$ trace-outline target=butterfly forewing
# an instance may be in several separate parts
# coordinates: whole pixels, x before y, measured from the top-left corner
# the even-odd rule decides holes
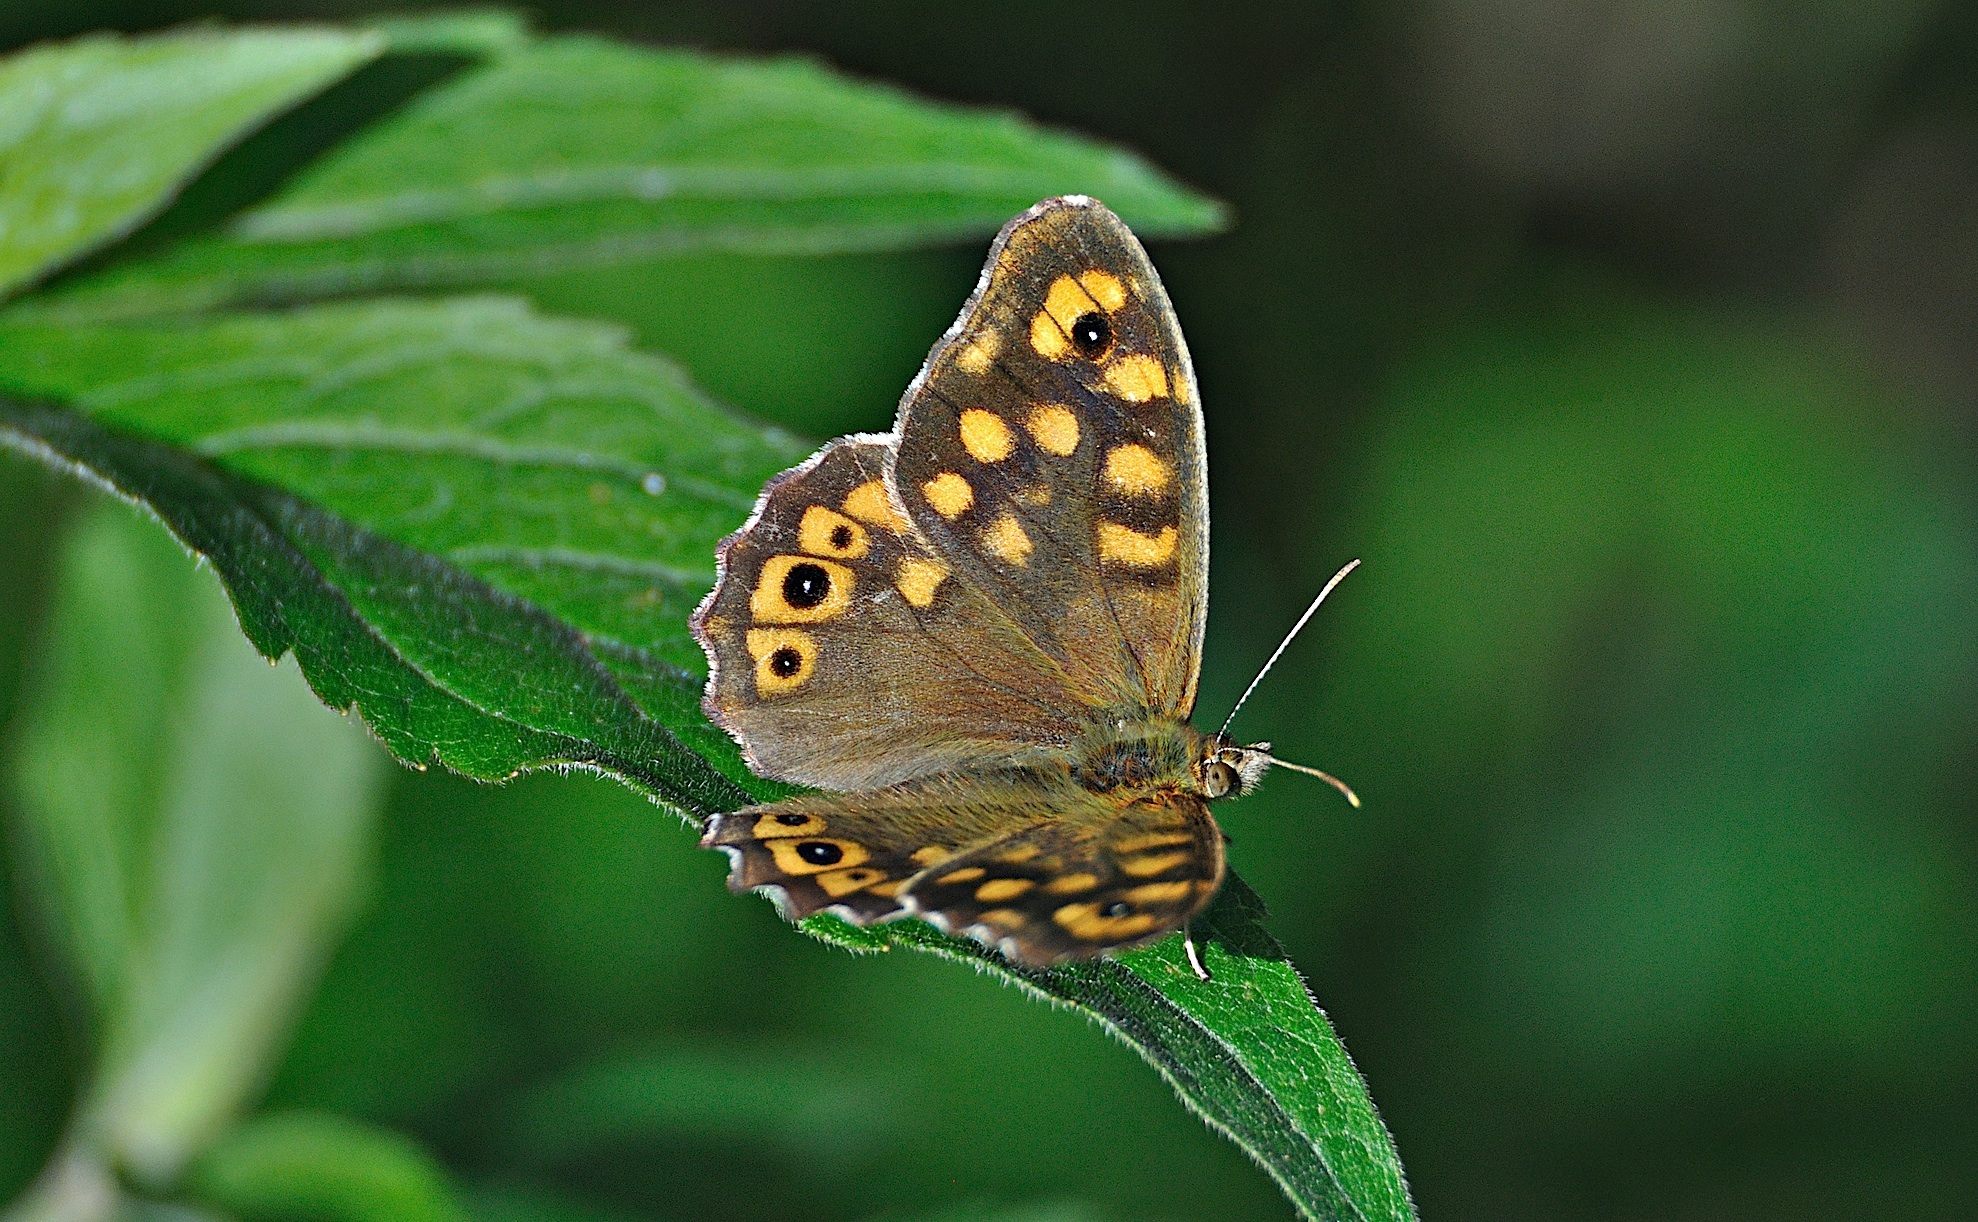
[[[957,580],[899,511],[883,484],[884,442],[850,439],[834,443],[766,488],[755,521],[723,544],[716,588],[694,617],[694,628],[712,663],[705,705],[712,719],[738,738],[759,774],[834,789],[866,789],[979,761],[1010,758],[1037,744],[1056,745],[1076,730],[1076,704],[1057,678],[1055,662],[1035,649],[980,592]]]
[[[1192,705],[1206,605],[1207,517],[1202,428],[1192,369],[1161,284],[1136,239],[1111,213],[1091,202],[1051,201],[1011,223],[992,251],[982,285],[903,401],[891,471],[905,508],[931,544],[1064,668],[1087,705],[1186,713]]]

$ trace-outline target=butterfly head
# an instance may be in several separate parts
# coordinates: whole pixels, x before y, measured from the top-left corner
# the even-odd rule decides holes
[[[1204,796],[1212,800],[1235,794],[1247,794],[1257,785],[1273,763],[1268,742],[1246,745],[1237,745],[1225,735],[1220,734],[1207,740],[1207,750],[1198,766],[1198,775]]]

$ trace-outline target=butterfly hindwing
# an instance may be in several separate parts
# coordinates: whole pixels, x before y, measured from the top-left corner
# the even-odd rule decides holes
[[[1054,806],[1089,799],[1061,776],[1058,785],[1046,787],[1030,771],[1019,769],[975,774],[943,773],[859,794],[809,794],[713,817],[703,835],[703,846],[727,849],[733,861],[729,884],[737,890],[775,887],[782,891],[784,913],[793,920],[827,907],[860,924],[905,914],[897,896],[906,883],[921,870],[1049,819]],[[860,873],[832,875],[847,868]]]
[[[941,775],[858,795],[807,795],[720,815],[710,822],[702,844],[727,850],[733,860],[729,883],[737,890],[774,889],[790,920],[828,909],[860,925],[911,914],[1001,948],[1018,960],[1039,965],[1089,956],[1159,938],[1205,906],[1221,882],[1223,867],[1222,838],[1200,797],[1148,793],[1126,802],[1081,788],[1063,771],[1021,769],[971,778]]]
[[[1191,364],[1161,283],[1137,240],[1116,216],[1090,200],[1050,200],[1011,222],[992,249],[981,285],[903,400],[891,473],[905,509],[933,547],[1068,672],[1080,699],[1092,706],[1146,708],[1184,715],[1192,708],[1206,605],[1207,517],[1203,430]]]
[[[907,910],[950,932],[971,936],[1021,961],[1040,965],[1090,956],[1150,941],[1181,925],[1208,903],[1221,883],[1224,864],[1221,835],[1199,796],[1161,793],[1127,805],[1093,810],[1087,802],[932,867],[909,882],[901,899]]]

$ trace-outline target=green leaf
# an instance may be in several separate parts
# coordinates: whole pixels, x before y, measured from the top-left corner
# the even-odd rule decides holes
[[[745,421],[713,403],[666,360],[628,350],[618,328],[542,317],[514,299],[478,298],[440,302],[365,302],[270,315],[227,315],[184,322],[86,326],[9,325],[0,315],[0,389],[74,405],[100,421],[158,438],[324,507],[351,523],[444,559],[502,591],[529,599],[608,649],[649,653],[679,669],[699,670],[703,655],[685,631],[685,615],[711,585],[713,546],[744,517],[764,481],[809,451],[782,431]]]
[[[45,670],[26,709],[17,783],[36,906],[89,986],[101,1029],[97,1057],[78,1130],[87,1149],[151,1182],[166,1182],[232,1115],[268,1071],[292,1014],[362,890],[381,759],[363,736],[324,713],[292,673],[271,671],[241,640],[224,600],[205,575],[185,565],[175,545],[121,508],[101,504],[81,522],[67,555]]]
[[[515,1155],[533,1162],[560,1161],[669,1136],[690,1135],[700,1141],[733,1141],[758,1155],[773,1146],[794,1156],[844,1156],[894,1124],[897,1076],[846,1063],[842,1055],[820,1048],[705,1045],[662,1046],[588,1065],[529,1089],[518,1102],[509,1129]]]
[[[612,565],[566,563],[545,541],[571,538],[619,567],[677,555],[683,570],[699,548],[703,589],[714,538],[740,522],[748,489],[799,451],[786,439],[740,424],[599,329],[541,319],[507,302],[479,301],[322,307],[289,315],[95,328],[7,328],[0,351],[39,354],[0,364],[0,385],[72,402],[97,417],[186,444],[206,459],[60,409],[12,409],[14,431],[144,497],[230,584],[246,631],[270,657],[292,646],[326,702],[356,707],[397,753],[485,777],[572,761],[612,772],[696,818],[778,791],[747,771],[696,710],[697,680],[658,655],[688,651],[679,621],[691,596],[663,599],[637,636],[599,609],[621,595],[601,577]],[[902,945],[958,958],[1088,1013],[1141,1052],[1197,1112],[1248,1150],[1311,1217],[1412,1217],[1395,1151],[1343,1049],[1262,923],[1256,899],[1234,878],[1202,928],[1216,981],[1197,983],[1170,944],[1099,963],[1033,974],[917,924],[859,931],[830,920],[808,923],[819,937],[872,950]],[[536,547],[525,567],[489,547]],[[642,488],[654,471],[666,478],[658,497]],[[708,446],[681,460],[666,445]]]
[[[852,81],[806,59],[751,61],[567,37],[530,44],[459,75],[319,161],[279,193],[235,218],[225,231],[149,260],[111,269],[56,301],[68,313],[166,312],[250,300],[288,300],[390,286],[456,284],[669,252],[714,248],[755,252],[811,252],[889,249],[991,234],[1013,214],[1049,195],[1083,191],[1103,199],[1146,236],[1198,233],[1220,225],[1221,209],[1124,150],[1040,128],[1014,115],[939,105],[887,87]]]
[[[333,709],[356,709],[389,749],[417,767],[435,762],[468,776],[495,781],[524,770],[575,765],[611,773],[687,812],[703,812],[746,801],[746,794],[706,760],[714,757],[732,775],[747,775],[730,743],[696,714],[699,683],[641,655],[608,650],[642,703],[636,706],[574,629],[426,554],[399,545],[273,488],[230,475],[164,444],[104,429],[72,411],[0,400],[0,442],[95,478],[149,507],[185,545],[210,561],[229,591],[242,631],[270,659],[293,650],[313,690]],[[699,750],[698,755],[646,714],[660,712]]]
[[[966,1205],[905,1217],[895,1214],[876,1215],[870,1222],[1103,1222],[1107,1215],[1080,1202],[1052,1202],[1048,1203],[1008,1206],[986,1205]]]
[[[1212,980],[1197,980],[1177,938],[1113,958],[1046,969],[1019,968],[973,942],[949,938],[916,921],[866,929],[892,943],[959,960],[1037,995],[1081,1011],[1135,1050],[1167,1080],[1190,1110],[1241,1146],[1277,1183],[1305,1217],[1324,1219],[1412,1219],[1415,1215],[1396,1152],[1346,1051],[1277,942],[1262,926],[1265,906],[1233,872],[1209,910],[1192,926]]]
[[[509,9],[488,7],[448,9],[419,13],[390,14],[370,20],[369,27],[385,36],[392,54],[434,53],[488,57],[514,52],[532,40],[527,16]]]
[[[443,1168],[422,1147],[404,1135],[339,1116],[296,1112],[256,1117],[234,1128],[190,1169],[186,1189],[196,1200],[231,1215],[249,1219],[293,1219],[299,1222],[463,1222],[466,1215]]]
[[[751,63],[565,39],[513,46],[425,95],[313,166],[221,232],[106,271],[0,320],[0,440],[106,483],[145,505],[221,575],[247,637],[270,659],[291,651],[325,703],[355,710],[400,757],[494,780],[528,768],[581,765],[611,773],[696,819],[781,790],[748,774],[731,743],[698,713],[700,657],[684,630],[685,611],[709,584],[713,542],[741,521],[763,480],[804,452],[793,439],[721,411],[663,362],[628,351],[615,330],[539,316],[511,301],[370,302],[122,325],[97,320],[402,284],[453,282],[676,250],[803,251],[876,249],[986,233],[1041,196],[1080,190],[1102,196],[1146,234],[1194,232],[1217,224],[1219,211],[1128,154],[998,116],[936,106],[794,61]],[[916,949],[953,957],[1090,1016],[1137,1049],[1207,1121],[1240,1143],[1311,1218],[1412,1218],[1394,1149],[1343,1049],[1262,923],[1256,898],[1234,877],[1199,929],[1216,980],[1197,982],[1172,943],[1115,959],[1036,973],[911,922],[870,931],[814,919],[813,934],[860,950]],[[544,1098],[645,1101],[656,1073],[684,1081],[679,1064],[568,1084]]]
[[[231,144],[272,116],[327,86],[377,54],[384,42],[376,33],[298,27],[282,30],[227,31],[199,29],[131,39],[103,34],[34,48],[0,60],[0,294],[123,235],[164,206],[180,186]]]

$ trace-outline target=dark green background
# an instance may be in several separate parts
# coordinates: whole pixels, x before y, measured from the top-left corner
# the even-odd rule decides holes
[[[1978,1212],[1978,719],[1978,453],[1978,7],[1417,0],[1396,5],[956,4],[543,4],[540,23],[727,50],[800,50],[943,99],[993,103],[1131,145],[1234,208],[1226,236],[1153,249],[1193,346],[1209,418],[1216,566],[1202,715],[1219,716],[1311,592],[1341,561],[1365,559],[1237,727],[1354,783],[1365,811],[1293,775],[1226,813],[1233,855],[1353,1052],[1394,1132],[1425,1218],[1967,1218]],[[409,771],[392,780],[378,883],[271,1088],[270,1103],[341,1109],[418,1135],[469,1183],[522,1185],[627,1217],[860,1217],[974,1201],[1082,1201],[1112,1219],[1288,1217],[1269,1180],[1184,1113],[1150,1071],[1094,1029],[931,958],[854,959],[783,931],[765,904],[725,894],[722,863],[651,806],[601,780],[541,777],[496,790]],[[516,283],[553,311],[619,318],[729,402],[819,436],[888,424],[898,392],[973,283],[979,247],[930,254],[797,260],[707,256]],[[517,1098],[555,1073],[635,1050],[684,1045],[784,1050],[847,1075],[843,1127],[771,1140],[667,1132],[570,1157],[516,1156]],[[24,1182],[54,1142],[82,1054],[14,913],[0,940],[0,1200]],[[0,721],[16,708],[60,520],[84,494],[14,458],[0,459]],[[194,18],[347,16],[364,5],[44,3],[0,9],[0,47],[97,28],[149,29]]]

